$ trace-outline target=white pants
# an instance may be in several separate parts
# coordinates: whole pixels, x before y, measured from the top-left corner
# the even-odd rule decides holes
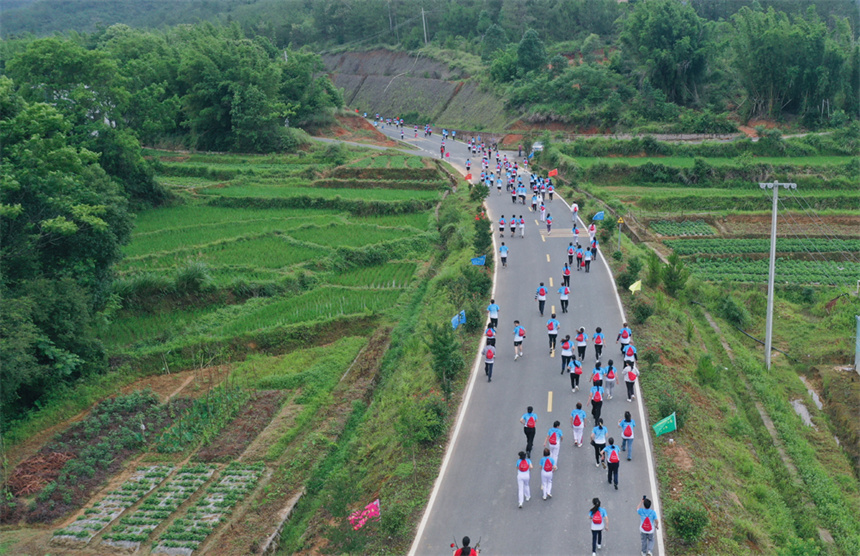
[[[520,234],[521,237],[524,237],[525,226],[519,226]]]
[[[561,444],[559,440],[555,445],[548,443],[547,446],[550,451],[550,455],[558,466],[558,458],[560,450],[560,446]]]
[[[541,469],[541,481],[544,498],[551,495],[552,485],[553,472]]]
[[[577,444],[581,444],[583,435],[584,425],[583,425],[579,427],[573,427],[573,431],[574,443]]]
[[[528,471],[524,472],[518,471],[517,475],[518,491],[518,501],[519,505],[522,505],[524,501],[524,497],[526,498],[530,498],[530,490],[529,483],[530,475]]]

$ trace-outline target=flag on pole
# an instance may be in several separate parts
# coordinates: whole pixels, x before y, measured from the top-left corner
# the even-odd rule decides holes
[[[594,215],[593,220],[593,221],[597,221],[600,220],[600,221],[604,220],[604,211],[600,211]]]
[[[553,169],[548,172],[548,176],[550,177],[554,177],[558,175],[558,171],[557,169]]]
[[[465,324],[466,322],[466,315],[464,310],[460,310],[462,311],[458,314],[459,318],[460,324]]]
[[[533,150],[528,156],[529,159],[533,158],[534,154],[535,154]]]
[[[450,152],[446,152],[445,155],[446,157],[450,157]]]
[[[465,175],[464,179],[467,181],[471,180],[472,179],[472,175],[473,174],[469,173]]]
[[[640,291],[641,289],[642,283],[641,279],[632,284],[629,288],[630,292],[635,294],[636,291]]]
[[[351,514],[348,519],[354,530],[358,530],[364,526],[369,520],[378,521],[380,517],[380,501],[378,499],[367,505],[364,510],[359,510]]]
[[[674,411],[672,414],[654,424],[652,428],[654,428],[655,436],[659,436],[663,434],[677,430],[676,415]]]
[[[461,311],[452,318],[451,321],[452,328],[455,330],[461,325],[466,323],[466,319],[465,310]]]
[[[473,258],[471,259],[471,263],[472,265],[481,266],[485,265],[486,259],[486,255],[482,255],[484,256]]]

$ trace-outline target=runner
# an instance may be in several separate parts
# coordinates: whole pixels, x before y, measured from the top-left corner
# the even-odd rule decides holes
[[[567,249],[568,265],[573,264],[573,261],[575,254],[576,251],[574,247],[573,242],[570,242],[568,247]]]
[[[605,371],[604,380],[604,385],[609,400],[611,400],[613,396],[613,388],[617,385],[618,381],[617,372],[614,367],[614,363],[611,359],[608,361],[608,365]]]
[[[618,473],[620,465],[620,455],[618,447],[614,443],[614,437],[608,437],[608,443],[602,451],[602,460],[607,465],[608,473],[608,481],[611,485],[614,481],[614,486],[615,490],[618,490]]]
[[[532,448],[536,429],[535,429],[538,418],[534,412],[532,406],[527,406],[527,412],[521,416],[520,421],[524,427],[524,433],[526,437],[526,445],[525,454],[530,458]]]
[[[552,313],[551,318],[547,322],[547,326],[549,346],[549,353],[551,356],[556,348],[556,341],[560,325],[559,321],[556,318],[556,313]]]
[[[561,286],[558,291],[560,298],[560,302],[562,313],[568,313],[568,308],[570,289],[568,286]]]
[[[593,429],[591,435],[591,444],[594,448],[596,467],[600,467],[601,462],[600,455],[601,457],[601,452],[605,446],[607,430],[603,425],[603,419],[595,419],[596,426]]]
[[[487,381],[491,383],[496,350],[494,345],[486,345],[482,351],[485,358],[485,374],[487,377]]]
[[[575,338],[576,344],[577,345],[578,359],[584,360],[586,353],[587,343],[588,337],[584,331],[584,327],[580,327],[577,331],[577,334]]]
[[[498,326],[498,322],[500,307],[496,304],[494,299],[491,299],[487,309],[490,321],[490,326],[495,330]]]
[[[629,411],[625,411],[624,418],[620,420],[618,424],[622,432],[622,442],[621,451],[626,452],[628,461],[632,460],[634,429],[636,426],[635,420],[631,418],[631,414]]]
[[[546,301],[547,289],[544,284],[544,282],[540,282],[539,286],[536,290],[535,298],[538,302],[538,306],[539,310],[541,316],[543,316]]]
[[[632,334],[632,330],[628,327],[628,323],[624,322],[622,327],[618,335],[616,340],[616,344],[621,343],[621,353],[623,354],[631,340]]]
[[[513,332],[514,336],[515,362],[518,358],[523,356],[523,349],[522,345],[526,335],[525,329],[521,326],[519,321],[515,319],[514,324],[514,330]]]
[[[552,226],[553,219],[551,215],[552,214],[547,213],[546,218],[546,222],[547,234],[550,235]]]
[[[653,556],[653,551],[655,532],[659,527],[659,520],[655,511],[651,508],[652,502],[644,495],[637,508],[637,513],[640,519],[640,528],[639,526],[641,545],[641,552],[643,556]]]
[[[525,221],[523,215],[520,215],[519,219],[518,224],[519,229],[521,238],[524,238],[525,226]]]
[[[572,345],[570,341],[570,336],[567,334],[561,343],[561,362],[562,360],[561,374],[568,370],[568,366],[573,355]],[[573,392],[573,385],[572,390]]]
[[[572,391],[575,392],[579,390],[579,381],[583,371],[582,368],[581,362],[573,356],[568,364],[568,369],[570,376]]]
[[[577,242],[575,253],[577,262],[576,267],[577,271],[581,271],[584,266],[583,257],[584,259],[584,254],[583,250]]]
[[[570,287],[570,282],[571,270],[568,263],[565,263],[563,267],[562,272],[563,286]]]
[[[592,408],[592,416],[595,421],[596,422],[601,416],[604,394],[603,387],[598,385],[591,386],[589,402]]]
[[[489,322],[487,327],[485,331],[486,345],[492,346],[496,346],[496,339],[497,333],[491,322]]]
[[[498,221],[500,237],[504,237],[504,234],[506,222],[504,216],[505,215],[501,215],[499,222]]]
[[[596,359],[599,360],[601,356],[605,340],[601,327],[597,327],[594,335],[592,339],[595,349]]]
[[[551,498],[553,472],[558,469],[554,458],[549,454],[551,453],[549,448],[544,448],[543,456],[540,462],[541,470],[541,488],[543,492],[543,500],[547,500],[547,497]]]
[[[591,250],[586,249],[584,252],[583,261],[585,272],[588,273],[590,272],[590,266],[593,256]]]
[[[560,428],[560,421],[556,420],[548,431],[547,436],[544,442],[544,447],[550,449],[550,454],[553,458],[556,464],[558,463],[558,457],[563,436],[563,432]]]
[[[577,401],[576,408],[571,413],[571,426],[573,430],[574,447],[582,447],[582,435],[587,419],[587,413],[582,408],[582,404]]]
[[[502,242],[500,248],[499,247],[500,257],[503,268],[506,268],[506,264],[508,253],[508,247],[504,244],[506,243]]]
[[[594,498],[592,501],[593,506],[589,512],[589,519],[591,523],[592,543],[592,556],[596,556],[596,551],[602,547],[603,530],[608,531],[608,516],[605,509],[601,507],[599,498]]]
[[[632,402],[632,399],[635,398],[634,388],[635,382],[638,377],[638,370],[634,365],[624,366],[624,375],[625,383],[627,391],[627,402]]]
[[[526,453],[522,451],[518,455],[518,460],[516,465],[517,471],[518,497],[518,508],[522,508],[524,500],[529,502],[530,498],[530,490],[529,485],[530,475],[529,471],[533,467],[531,462]]]

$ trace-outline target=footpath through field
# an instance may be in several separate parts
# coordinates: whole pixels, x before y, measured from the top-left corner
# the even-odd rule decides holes
[[[555,221],[551,235],[527,205],[513,204],[508,192],[492,192],[486,203],[494,234],[496,254],[501,240],[510,248],[506,269],[497,260],[493,294],[500,311],[496,361],[491,384],[486,381],[482,359],[476,358],[451,444],[411,551],[415,554],[439,555],[449,553],[451,541],[469,535],[475,544],[480,537],[483,554],[591,554],[591,536],[588,515],[592,498],[599,497],[609,517],[609,528],[598,554],[630,555],[640,553],[639,520],[636,509],[643,494],[654,500],[659,511],[652,453],[638,385],[633,403],[627,403],[623,380],[616,388],[613,399],[604,401],[602,415],[610,436],[621,446],[621,431],[618,423],[629,410],[636,423],[633,460],[629,463],[622,452],[618,491],[607,481],[607,471],[595,465],[594,449],[587,443],[593,424],[587,401],[596,351],[589,340],[580,389],[572,393],[568,374],[562,375],[560,353],[548,354],[547,321],[554,310],[560,323],[559,339],[583,326],[591,338],[597,326],[602,328],[607,340],[602,359],[604,367],[610,358],[620,369],[622,357],[615,340],[624,320],[613,277],[600,252],[589,273],[572,271],[569,313],[562,315],[558,295],[568,244],[575,241],[571,231],[571,214],[565,201],[558,198],[546,204]],[[525,436],[519,419],[531,405],[538,417],[531,475],[531,500],[518,510],[516,472],[517,453],[525,448]],[[564,432],[551,498],[542,501],[539,464],[546,433],[556,419]],[[575,448],[569,419],[577,401],[589,412],[582,448]],[[497,222],[503,214],[506,220],[514,215],[526,218],[525,237],[499,237]],[[413,130],[406,127],[406,139],[428,156],[438,157],[441,138],[435,131],[431,139],[412,138]],[[464,170],[468,151],[462,140],[445,142],[452,164]],[[513,322],[517,318],[526,330],[524,357],[514,361]],[[539,282],[544,282],[549,292],[543,317],[539,313],[535,295]],[[473,175],[480,175],[480,156],[471,157]],[[663,554],[662,534],[658,534],[654,554]],[[387,126],[382,132],[399,140],[399,131]],[[588,244],[588,235],[581,231],[579,243]]]

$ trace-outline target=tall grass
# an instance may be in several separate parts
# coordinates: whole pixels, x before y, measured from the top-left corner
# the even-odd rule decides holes
[[[327,280],[331,284],[350,286],[357,286],[373,288],[403,288],[409,285],[415,272],[416,263],[405,262],[407,263],[390,263],[380,266],[361,268],[336,274]]]
[[[213,188],[205,189],[201,193],[212,196],[277,198],[303,196],[331,199],[338,197],[345,199],[356,199],[390,201],[395,200],[411,200],[415,199],[428,200],[440,198],[440,192],[436,190],[423,191],[419,190],[337,188],[321,188],[279,185],[275,184],[263,184],[253,185],[249,184],[222,188]]]

